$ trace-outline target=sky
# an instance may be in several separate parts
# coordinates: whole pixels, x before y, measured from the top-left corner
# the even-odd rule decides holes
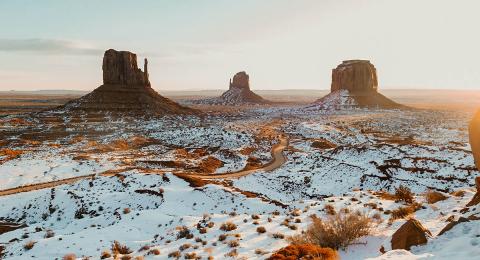
[[[159,90],[182,90],[227,89],[229,78],[239,71],[247,71],[252,89],[329,89],[331,81],[331,70],[346,59],[368,59],[376,66],[379,80],[379,89],[419,88],[440,89],[480,89],[480,14],[480,1],[474,0],[295,0],[181,0],[124,1],[120,0],[93,1],[47,0],[0,0],[0,90],[24,90],[57,89],[92,90],[102,84],[101,64],[104,51],[108,49],[127,50],[139,54],[139,65],[143,67],[143,58],[148,57],[150,80],[153,87]]]

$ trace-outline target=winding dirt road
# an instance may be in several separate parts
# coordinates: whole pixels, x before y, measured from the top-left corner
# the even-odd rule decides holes
[[[280,134],[279,139],[280,142],[272,147],[271,151],[272,157],[272,161],[266,165],[260,168],[248,170],[244,170],[236,172],[219,174],[211,174],[207,175],[197,174],[185,174],[188,176],[198,178],[205,180],[222,179],[230,179],[242,177],[256,172],[263,171],[267,172],[272,171],[278,168],[283,165],[286,161],[286,157],[284,156],[283,152],[288,145],[288,138]]]
[[[279,139],[280,142],[272,147],[271,153],[273,158],[271,162],[261,168],[229,173],[211,175],[191,174],[184,174],[188,176],[205,180],[222,179],[228,179],[237,178],[251,174],[255,172],[262,171],[268,172],[278,168],[285,163],[286,159],[283,153],[284,149],[288,146],[288,138],[280,134]],[[20,193],[34,191],[42,189],[52,188],[60,185],[69,184],[85,179],[94,178],[96,174],[91,174],[89,175],[79,176],[65,179],[48,182],[31,184],[23,186],[2,190],[0,190],[0,196],[5,196]],[[113,176],[118,174],[113,171],[113,173],[109,171],[99,174],[102,176]]]

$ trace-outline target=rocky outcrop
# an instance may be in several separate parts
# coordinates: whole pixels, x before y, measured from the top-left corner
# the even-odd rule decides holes
[[[230,81],[229,90],[236,89],[243,89],[250,90],[249,79],[249,75],[244,71],[240,72],[239,72],[234,75],[233,79],[230,79]]]
[[[413,246],[422,245],[427,243],[427,238],[432,236],[429,230],[423,227],[419,221],[414,219],[410,219],[405,223],[392,235],[391,244],[392,250],[398,249],[402,249],[409,250]]]
[[[378,82],[376,68],[367,60],[348,60],[343,62],[334,69],[332,71],[331,93],[315,102],[306,108],[326,110],[342,110],[356,108],[380,108],[385,109],[402,108],[405,107],[389,99],[383,95],[377,92],[378,88]]]
[[[469,127],[469,139],[471,147],[472,152],[474,157],[475,164],[478,170],[479,168],[480,170],[480,111],[478,111],[475,115],[472,121],[470,122]]]
[[[78,111],[90,113],[105,113],[103,112],[142,115],[192,114],[197,114],[199,111],[186,107],[182,106],[171,100],[160,95],[152,88],[149,80],[148,67],[148,62],[145,58],[143,72],[137,65],[137,59],[136,54],[126,51],[118,51],[110,49],[105,52],[103,60],[103,84],[92,92],[76,100],[70,102],[60,108],[69,112],[74,112]]]
[[[376,70],[373,64],[372,64],[367,60],[348,60],[344,61],[334,69],[333,68],[332,73],[331,92],[344,89],[353,92],[376,92],[378,85]]]
[[[229,90],[223,93],[220,97],[216,98],[207,99],[199,100],[194,101],[194,103],[204,104],[219,105],[237,105],[260,104],[265,104],[270,103],[269,101],[256,94],[250,90],[249,76],[246,72],[242,71],[235,74],[234,76],[230,81],[229,86]]]
[[[144,61],[144,71],[138,68],[137,63],[137,58],[136,54],[126,51],[118,51],[110,49],[105,52],[104,56],[102,68],[103,72],[103,81],[104,85],[109,84],[128,86],[150,86],[149,78],[148,73],[148,62],[146,58]]]

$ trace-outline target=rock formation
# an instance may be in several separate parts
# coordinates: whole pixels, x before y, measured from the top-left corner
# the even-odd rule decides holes
[[[469,127],[469,139],[471,147],[472,152],[474,157],[474,161],[477,168],[478,169],[480,169],[480,111],[478,111],[475,115],[472,121],[470,122]]]
[[[138,68],[136,54],[126,51],[117,51],[109,48],[104,55],[102,68],[103,70],[103,84],[92,92],[76,100],[72,101],[60,108],[69,111],[81,111],[90,113],[105,112],[146,115],[185,114],[194,114],[199,112],[190,108],[184,107],[160,95],[151,88],[148,71],[148,62],[145,58],[144,65],[144,71]]]
[[[270,102],[264,99],[250,90],[249,76],[246,72],[242,71],[235,74],[233,78],[230,81],[229,86],[229,90],[223,93],[220,97],[216,98],[206,99],[196,101],[195,103],[207,104],[230,105],[256,104],[265,104]]]
[[[384,108],[388,109],[393,108],[401,108],[403,106],[391,100],[377,92],[378,84],[376,69],[368,60],[348,60],[343,62],[334,69],[332,71],[331,93],[328,95],[314,102],[314,103],[311,107],[316,107],[322,109],[330,109],[367,108]]]
[[[413,246],[425,244],[428,242],[427,238],[432,236],[429,230],[425,229],[418,220],[410,219],[400,227],[392,236],[391,242],[391,246],[393,250],[398,249],[402,249],[409,250]]]

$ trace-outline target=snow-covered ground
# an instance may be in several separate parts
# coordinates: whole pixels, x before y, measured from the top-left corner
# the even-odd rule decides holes
[[[182,257],[264,259],[277,249],[288,245],[287,238],[307,229],[312,213],[322,218],[327,216],[326,204],[339,211],[343,208],[362,211],[376,219],[377,224],[372,235],[360,239],[359,243],[339,252],[341,259],[476,259],[480,253],[480,229],[477,221],[461,223],[443,235],[436,236],[450,220],[479,214],[480,206],[472,207],[465,211],[465,206],[474,195],[474,180],[478,173],[475,169],[468,142],[467,124],[470,113],[455,111],[367,111],[359,110],[335,113],[307,113],[297,107],[253,108],[237,117],[134,119],[109,119],[108,124],[67,117],[49,122],[41,118],[15,126],[8,119],[0,123],[0,133],[5,136],[0,153],[0,190],[77,176],[97,174],[94,179],[85,179],[69,184],[6,196],[0,196],[0,222],[25,223],[26,227],[0,235],[0,247],[5,246],[5,259],[59,259],[68,254],[75,254],[77,258],[100,259],[103,251],[109,251],[114,240],[132,250],[131,256],[143,256],[147,259],[166,259],[176,254]],[[272,172],[261,171],[226,183],[216,182],[197,188],[170,172],[193,170],[210,155],[224,163],[212,174],[237,171],[245,167],[250,157],[256,157],[263,165],[271,159],[270,149],[276,140],[267,136],[277,131],[289,136],[289,146],[285,152],[287,163]],[[382,255],[379,250],[383,246],[388,252],[392,234],[404,223],[405,219],[390,220],[389,212],[404,204],[380,196],[377,191],[392,192],[401,185],[408,186],[416,194],[415,200],[423,205],[412,215],[434,234],[426,245],[414,247],[410,251],[394,250]],[[441,191],[448,199],[429,205],[422,194],[429,190]],[[236,228],[230,231],[221,230],[222,223],[232,222]],[[464,196],[455,196],[450,192],[464,190]],[[315,143],[328,143],[329,147],[315,147]],[[120,175],[98,174],[117,170]],[[258,227],[265,227],[265,233],[256,231]],[[24,248],[30,242],[34,243],[31,249]],[[15,154],[4,149],[20,152]]]

